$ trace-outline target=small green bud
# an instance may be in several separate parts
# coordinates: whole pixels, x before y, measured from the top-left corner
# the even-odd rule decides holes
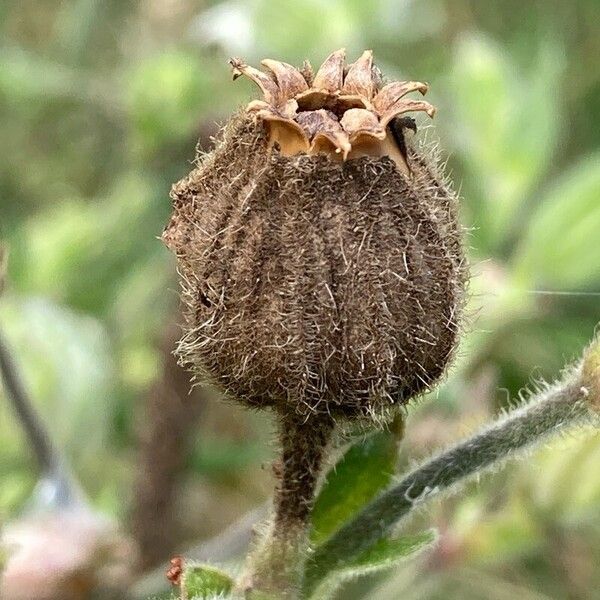
[[[226,573],[213,566],[204,564],[198,565],[191,565],[184,568],[181,580],[182,597],[185,598],[202,600],[214,597],[220,595],[227,595],[231,593],[234,585],[233,579]]]

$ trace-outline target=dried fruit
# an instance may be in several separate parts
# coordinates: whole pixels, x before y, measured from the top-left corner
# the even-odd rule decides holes
[[[411,111],[435,112],[429,103],[404,98],[411,91],[427,92],[426,83],[395,82],[384,85],[368,51],[347,68],[342,50],[332,53],[315,74],[307,63],[301,71],[275,60],[262,61],[269,73],[251,68],[238,59],[231,60],[234,76],[247,75],[260,86],[265,99],[255,100],[226,124],[221,139],[212,153],[199,157],[196,169],[172,187],[173,214],[162,238],[178,257],[188,329],[178,349],[182,361],[193,365],[199,378],[208,379],[234,397],[253,407],[272,406],[282,413],[353,418],[384,418],[393,409],[428,389],[442,375],[455,347],[466,279],[456,196],[438,167],[434,151],[413,141],[414,120],[399,116]]]

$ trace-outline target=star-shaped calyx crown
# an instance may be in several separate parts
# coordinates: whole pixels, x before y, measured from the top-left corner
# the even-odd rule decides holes
[[[347,67],[345,63],[345,50],[341,49],[330,54],[315,74],[307,61],[301,70],[286,63],[269,59],[260,62],[269,72],[260,71],[235,58],[230,61],[235,79],[243,74],[260,86],[264,99],[250,102],[246,110],[267,123],[271,145],[277,144],[284,155],[326,152],[345,159],[363,155],[380,156],[389,155],[406,170],[406,163],[394,141],[390,139],[388,126],[393,119],[407,112],[422,111],[433,117],[436,109],[428,102],[404,98],[407,94],[416,90],[424,95],[428,89],[428,84],[415,81],[399,81],[383,84],[380,73],[373,65],[373,52],[366,50],[359,59]]]

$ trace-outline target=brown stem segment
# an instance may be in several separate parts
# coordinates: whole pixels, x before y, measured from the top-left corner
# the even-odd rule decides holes
[[[281,459],[275,464],[275,472],[278,480],[274,500],[274,517],[263,539],[250,556],[246,573],[242,578],[240,585],[247,598],[276,598],[297,599],[301,586],[308,545],[308,526],[315,495],[316,487],[323,460],[335,424],[330,417],[321,415],[307,419],[295,414],[281,414],[279,420],[279,437],[281,445]]]
[[[335,423],[328,417],[303,418],[296,415],[283,415],[280,419],[281,462],[277,464],[275,468],[278,480],[274,501],[275,517],[274,524],[276,530],[286,530],[293,526],[304,526],[308,521],[314,500],[314,494],[323,457]]]

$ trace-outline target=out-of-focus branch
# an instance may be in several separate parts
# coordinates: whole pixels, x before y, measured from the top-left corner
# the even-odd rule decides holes
[[[57,472],[61,466],[61,458],[40,418],[36,413],[8,346],[5,341],[1,330],[0,333],[0,374],[7,396],[11,402],[17,417],[28,438],[35,456],[43,473]],[[7,275],[8,249],[0,243],[0,298],[5,288]]]
[[[26,433],[32,449],[42,471],[49,472],[57,470],[60,462],[57,451],[52,443],[48,434],[34,410],[23,383],[17,372],[16,366],[0,331],[0,370],[7,395],[12,401],[13,408],[22,426]]]
[[[8,250],[5,246],[0,243],[0,297],[1,297],[5,287],[7,274],[8,254]]]
[[[152,386],[145,397],[143,423],[140,445],[131,522],[131,531],[140,548],[139,570],[146,570],[165,560],[178,544],[177,520],[173,507],[177,483],[183,470],[191,439],[203,408],[202,391],[196,391],[190,396],[191,383],[188,374],[177,363],[172,353],[179,335],[179,329],[174,324],[167,329],[162,345],[164,363],[162,375]]]
[[[36,411],[24,385],[10,351],[0,330],[0,377],[18,420],[25,433],[29,444],[41,469],[41,476],[37,488],[38,503],[48,507],[63,508],[84,503],[83,496],[77,485],[70,474],[66,461],[52,441],[46,427]]]

